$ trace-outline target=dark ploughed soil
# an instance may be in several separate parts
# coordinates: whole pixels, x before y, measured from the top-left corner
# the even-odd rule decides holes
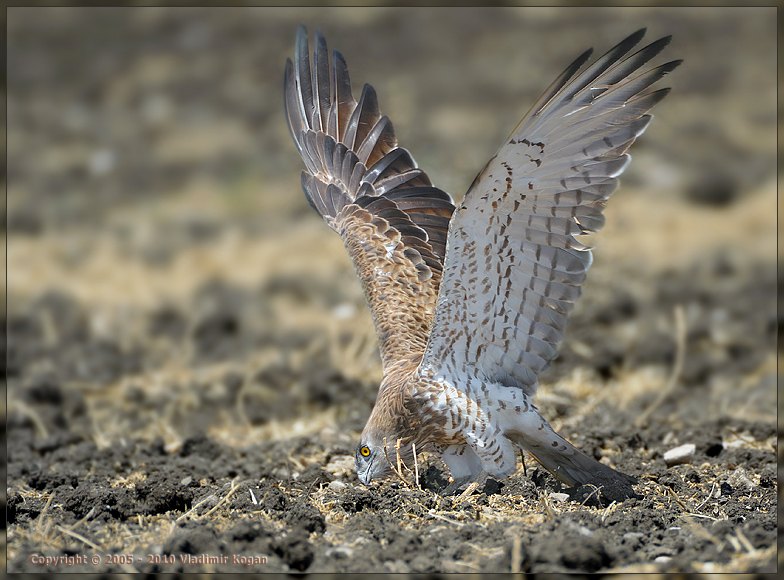
[[[777,563],[777,338],[775,13],[770,10],[348,9],[39,9],[8,10],[8,196],[6,565],[9,572],[169,573],[210,572],[446,573],[451,572],[775,572]],[[685,58],[649,130],[632,149],[634,159],[607,211],[607,227],[595,240],[595,261],[559,357],[542,378],[537,405],[557,430],[586,452],[639,479],[638,497],[611,504],[585,490],[565,490],[530,459],[508,480],[488,480],[462,496],[440,496],[450,474],[435,456],[420,455],[416,474],[363,487],[353,471],[353,451],[374,399],[381,372],[370,318],[342,242],[312,214],[299,188],[300,161],[282,118],[281,74],[299,22],[324,29],[329,44],[345,54],[356,90],[371,81],[400,138],[435,182],[458,198],[494,150],[550,81],[587,45],[601,51],[639,27],[648,26],[650,39],[673,33],[670,58]],[[686,444],[694,447],[680,462],[667,464],[664,453]]]

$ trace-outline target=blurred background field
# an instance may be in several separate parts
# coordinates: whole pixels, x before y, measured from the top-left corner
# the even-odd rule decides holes
[[[260,356],[260,341],[276,347],[290,334],[328,333],[338,324],[370,330],[361,294],[339,239],[321,225],[302,197],[298,182],[302,164],[290,140],[282,113],[281,72],[299,22],[320,28],[348,60],[356,93],[365,81],[374,85],[400,139],[437,184],[458,198],[543,88],[588,44],[602,51],[631,31],[647,25],[650,39],[674,34],[667,56],[686,58],[684,66],[665,80],[675,91],[655,113],[657,119],[632,152],[634,159],[608,212],[607,228],[596,237],[596,262],[585,290],[585,302],[600,301],[610,286],[650,302],[651,281],[667,272],[686,273],[717,260],[749,280],[772,275],[775,267],[775,141],[776,137],[775,26],[765,10],[725,9],[330,9],[20,8],[9,11],[8,114],[8,311],[43,319],[33,326],[44,342],[59,343],[58,324],[40,303],[75,302],[62,310],[88,339],[68,342],[70,363],[86,355],[78,347],[109,351],[138,370],[156,367],[150,332],[193,363]],[[71,376],[44,350],[30,354],[12,343],[9,361],[10,378],[51,371],[63,378],[97,382],[93,369],[72,369]],[[770,295],[735,307],[774,315]],[[120,379],[126,368],[110,371],[105,378]],[[245,301],[230,294],[247,293]]]
[[[299,22],[323,30],[330,48],[340,50],[348,61],[356,97],[366,81],[377,89],[382,111],[392,119],[399,140],[437,184],[457,200],[540,93],[587,46],[600,54],[638,28],[648,27],[647,41],[673,34],[664,59],[685,58],[685,63],[664,81],[673,93],[654,110],[655,120],[631,151],[633,160],[607,210],[607,226],[595,239],[595,261],[560,358],[544,378],[540,406],[566,426],[609,398],[630,414],[650,404],[666,382],[675,358],[673,310],[682,306],[689,333],[681,393],[667,400],[652,418],[676,430],[723,418],[776,425],[777,150],[776,9],[718,8],[12,8],[8,10],[7,106],[7,360],[10,463],[18,442],[68,447],[76,439],[104,448],[126,441],[161,441],[170,452],[198,433],[237,448],[317,433],[334,441],[348,455],[372,405],[381,371],[373,332],[358,282],[340,241],[307,205],[299,185],[300,161],[283,117],[282,74]],[[25,485],[20,454],[8,485]]]

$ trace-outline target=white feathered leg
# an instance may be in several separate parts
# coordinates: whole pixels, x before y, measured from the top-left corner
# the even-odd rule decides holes
[[[442,490],[441,494],[445,496],[451,495],[464,486],[480,480],[488,474],[482,468],[482,461],[468,445],[454,445],[444,449],[441,453],[441,457],[449,469],[452,476],[453,480],[447,487]]]

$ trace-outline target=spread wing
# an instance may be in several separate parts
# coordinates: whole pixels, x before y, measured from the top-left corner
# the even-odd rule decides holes
[[[670,89],[654,89],[653,85],[682,61],[673,61],[641,73],[637,71],[668,44],[669,38],[660,39],[626,58],[627,53],[641,40],[645,30],[634,33],[580,73],[591,52],[584,53],[553,83],[479,175],[454,215],[448,237],[445,270],[431,337],[419,373],[436,378],[460,376],[472,366],[481,378],[520,388],[535,395],[539,374],[556,355],[570,314],[592,261],[591,250],[574,237],[601,229],[604,222],[602,211],[630,157],[625,152],[652,120],[647,113]]]
[[[418,360],[424,351],[431,328],[443,266],[449,222],[454,209],[451,197],[445,192],[432,186],[428,177],[416,164],[407,150],[398,147],[391,122],[379,112],[375,91],[366,83],[358,103],[353,97],[346,62],[340,53],[333,51],[331,67],[324,37],[317,30],[311,66],[306,28],[300,26],[297,36],[295,61],[287,60],[284,82],[285,107],[291,134],[307,168],[302,175],[302,186],[309,203],[342,238],[360,278],[374,320],[384,367],[413,353]]]

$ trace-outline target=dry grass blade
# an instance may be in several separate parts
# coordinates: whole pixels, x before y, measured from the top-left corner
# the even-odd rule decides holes
[[[397,470],[402,476],[401,461],[399,452],[400,448],[401,440],[397,439],[395,447],[396,452]]]
[[[710,541],[716,545],[719,546],[722,542],[702,527],[696,524],[689,516],[692,516],[696,514],[689,514],[681,517],[680,519],[684,527],[688,529],[692,533],[700,536]]]
[[[80,541],[97,551],[105,551],[99,546],[78,533],[57,524],[55,528],[62,533]],[[138,573],[139,571],[133,566],[127,563],[119,564],[125,573]]]
[[[230,497],[237,491],[236,479],[232,481],[232,486],[229,492],[210,510],[201,516],[195,516],[196,520],[210,515],[220,507],[227,502]],[[203,504],[213,498],[215,496],[211,494],[195,505],[187,512],[178,518],[177,517],[176,523],[187,517],[191,514]]]
[[[736,553],[737,552],[742,552],[743,550],[741,545],[739,541],[736,537],[731,534],[727,534],[725,537]]]
[[[59,525],[56,525],[55,528],[62,533],[72,537],[82,542],[97,551],[101,551],[101,547],[97,545],[83,536],[71,530]]]
[[[466,499],[477,489],[479,485],[479,481],[472,481],[462,493],[459,497],[459,499]]]
[[[676,343],[676,357],[671,374],[665,387],[658,396],[639,416],[635,422],[635,427],[641,427],[646,424],[649,417],[671,394],[676,388],[683,370],[685,360],[687,331],[684,311],[682,305],[677,305],[674,310]]]
[[[462,522],[457,521],[446,517],[436,513],[434,509],[428,510],[428,514],[434,518],[453,524],[457,526],[463,526],[466,525]]]
[[[416,451],[416,445],[412,441],[412,451],[414,459],[415,473],[415,480],[417,489],[421,490],[419,475],[418,463]]]
[[[687,507],[681,500],[673,489],[665,486],[664,488],[669,496],[683,509],[685,510],[689,509]]]
[[[387,448],[387,441],[384,437],[383,444],[385,457],[387,462],[393,471],[404,484],[408,487],[410,487],[409,483],[404,477],[400,469],[399,464],[399,454],[398,457],[398,466],[392,463],[388,455]],[[399,439],[398,442],[399,445]]]
[[[89,519],[95,514],[96,508],[92,507],[85,516],[72,525],[67,528],[72,531],[74,530],[83,523]]]
[[[708,495],[703,502],[701,502],[693,511],[697,511],[703,507],[713,496],[714,491],[717,485],[718,484],[714,481],[712,485],[711,489]]]
[[[53,499],[54,495],[55,494],[51,494],[48,499],[44,507],[39,515],[38,520],[36,527],[36,529],[39,533],[43,524],[44,517]]]
[[[742,531],[743,530],[737,530],[736,535],[738,539],[748,553],[754,555],[757,551]]]
[[[8,409],[9,413],[15,411],[21,414],[32,422],[38,435],[42,438],[47,438],[49,434],[43,421],[34,409],[20,400],[14,398],[14,399],[9,400]]]
[[[545,512],[550,519],[554,519],[556,516],[556,514],[551,507],[548,500],[546,495],[543,492],[540,496],[540,500]]]
[[[225,504],[232,495],[237,491],[238,487],[236,484],[236,479],[232,482],[232,486],[229,492],[211,509],[200,517],[201,518],[206,517],[210,515],[215,512],[218,508]]]
[[[601,516],[601,520],[603,524],[605,520],[618,506],[617,502],[614,499],[609,506],[604,510]]]
[[[204,503],[215,497],[212,493],[193,506],[189,511],[185,513],[175,520],[172,524],[173,525],[188,517],[193,513]]]
[[[682,515],[685,515],[699,518],[708,519],[713,521],[717,521],[720,519],[719,518],[697,513],[686,513]]]
[[[520,572],[522,564],[522,548],[521,544],[522,542],[520,536],[515,536],[513,539],[512,545],[511,564],[510,569],[511,573],[516,574]]]
[[[581,507],[585,505],[592,496],[600,493],[602,488],[594,486],[589,486],[594,488],[592,492],[586,496],[584,500],[581,503]]]

